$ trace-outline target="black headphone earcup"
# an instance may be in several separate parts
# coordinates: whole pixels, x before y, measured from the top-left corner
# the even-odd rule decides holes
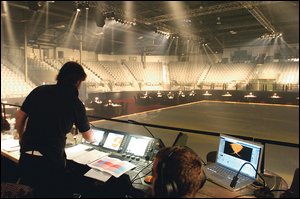
[[[166,196],[173,196],[173,197],[177,195],[178,190],[176,182],[173,180],[165,184],[165,190]]]
[[[154,187],[154,191],[156,196],[162,196],[164,191],[163,186],[164,188],[163,178],[164,172],[163,174],[162,164],[160,161],[157,166],[157,170],[158,176],[156,180],[155,179]]]
[[[175,181],[165,182],[167,183],[163,184],[159,183],[162,181],[156,181],[154,188],[155,194],[158,197],[167,197],[176,196],[176,195],[178,191],[177,185]]]
[[[168,197],[176,195],[178,191],[178,188],[176,182],[173,180],[168,178],[166,170],[166,163],[172,154],[173,152],[171,151],[167,157],[167,159],[163,159],[158,163],[157,168],[158,178],[156,179],[154,187],[155,195],[159,197]]]

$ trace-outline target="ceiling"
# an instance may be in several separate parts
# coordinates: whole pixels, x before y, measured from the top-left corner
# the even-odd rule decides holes
[[[57,1],[48,3],[48,12],[43,7],[46,3],[40,2],[41,7],[35,12],[31,6],[33,2],[21,1],[7,1],[9,10],[9,16],[1,8],[1,41],[7,43],[9,38],[7,18],[13,25],[13,29],[17,42],[24,44],[25,33],[25,23],[28,44],[35,46],[41,45],[42,47],[65,46],[75,49],[79,49],[82,40],[82,50],[90,50],[107,54],[127,54],[134,53],[182,55],[201,52],[201,45],[208,44],[210,52],[222,52],[224,48],[247,46],[254,40],[267,33],[282,33],[285,41],[289,44],[299,43],[299,1],[293,1],[89,1],[88,19],[84,8],[78,15],[76,23],[72,29],[72,18],[75,14],[76,5],[83,5],[83,1]],[[120,24],[107,17],[104,27],[98,27],[102,14],[109,17],[135,22],[135,26]],[[169,40],[154,31],[159,30],[171,34]]]

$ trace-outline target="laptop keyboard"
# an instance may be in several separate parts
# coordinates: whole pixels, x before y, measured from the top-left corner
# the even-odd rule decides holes
[[[228,181],[229,180],[232,180],[233,178],[237,173],[237,172],[227,169],[227,168],[216,165],[214,165],[209,168],[206,168],[209,170],[215,173],[212,175],[218,176],[216,177],[220,176],[223,178],[227,176]],[[249,178],[240,174],[239,173],[238,180],[237,182],[240,183],[249,179]]]

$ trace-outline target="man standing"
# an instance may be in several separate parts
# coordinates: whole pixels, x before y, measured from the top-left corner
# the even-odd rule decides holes
[[[19,162],[21,184],[25,184],[30,186],[35,190],[37,195],[43,197],[58,197],[63,196],[62,193],[65,179],[64,174],[66,166],[66,156],[65,152],[66,134],[70,132],[74,123],[85,140],[92,142],[94,138],[86,114],[85,107],[78,97],[78,92],[81,82],[85,80],[87,76],[82,66],[75,62],[67,62],[61,68],[56,78],[58,84],[54,85],[45,85],[35,88],[26,98],[16,116],[16,126],[19,136],[21,149],[20,150],[21,154]]]

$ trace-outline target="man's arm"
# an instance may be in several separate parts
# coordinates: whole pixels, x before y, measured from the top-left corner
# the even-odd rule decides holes
[[[87,130],[89,131],[83,132],[82,131],[82,136],[86,141],[91,143],[96,141],[94,137],[94,133],[93,133],[92,129]]]
[[[27,114],[20,109],[19,109],[16,114],[16,122],[15,126],[19,136],[19,140],[21,141],[23,133],[25,129],[25,126],[27,118]]]

